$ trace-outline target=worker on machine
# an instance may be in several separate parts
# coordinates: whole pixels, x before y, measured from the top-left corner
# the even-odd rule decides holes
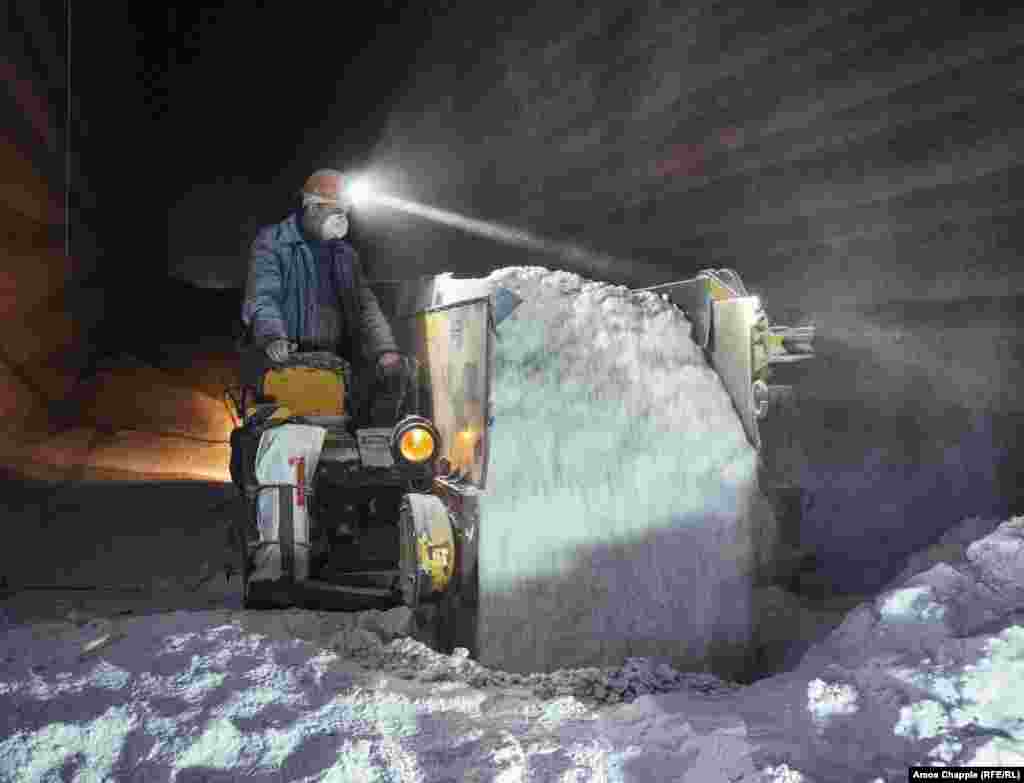
[[[345,176],[336,170],[320,169],[308,178],[301,192],[301,206],[281,222],[262,228],[253,244],[242,315],[252,350],[243,352],[242,378],[254,378],[272,364],[286,362],[292,352],[325,351],[338,355],[353,365],[374,364],[383,378],[401,373],[402,362],[392,330],[364,276],[357,253],[346,237],[350,204]]]

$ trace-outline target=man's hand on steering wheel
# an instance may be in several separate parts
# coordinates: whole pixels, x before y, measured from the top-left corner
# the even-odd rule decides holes
[[[269,343],[266,348],[266,354],[274,363],[282,363],[287,360],[290,354],[294,353],[297,349],[297,345],[285,339],[276,339]]]
[[[400,373],[403,367],[402,356],[396,352],[387,352],[380,355],[377,362],[377,368],[379,373],[385,377],[392,377]]]

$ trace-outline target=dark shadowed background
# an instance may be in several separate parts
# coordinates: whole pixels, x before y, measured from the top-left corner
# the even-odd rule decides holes
[[[920,546],[964,516],[1020,512],[1021,308],[1024,298],[1020,209],[1024,13],[974,5],[874,3],[793,5],[696,3],[384,3],[351,10],[274,2],[107,13],[72,4],[71,240],[79,261],[71,290],[100,316],[88,333],[91,354],[159,355],[161,345],[228,335],[238,312],[249,246],[258,227],[283,218],[307,174],[323,165],[366,171],[392,195],[523,230],[577,250],[573,258],[503,244],[385,208],[366,209],[353,220],[353,237],[373,276],[392,277],[448,271],[481,275],[501,266],[539,264],[631,286],[670,281],[710,266],[736,268],[778,322],[817,322],[820,357],[803,380],[800,412],[775,426],[777,444],[796,434],[784,480],[805,488],[801,540],[821,555],[844,590],[875,586],[893,570],[889,560]],[[60,3],[12,6],[13,80],[44,86],[39,101],[51,108],[45,144],[18,102],[36,166],[53,182],[65,182],[65,7]]]

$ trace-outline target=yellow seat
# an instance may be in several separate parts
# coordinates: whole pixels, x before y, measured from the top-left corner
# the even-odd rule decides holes
[[[345,383],[343,374],[329,370],[307,367],[287,367],[271,369],[263,377],[263,396],[285,408],[294,416],[339,416],[345,414]]]

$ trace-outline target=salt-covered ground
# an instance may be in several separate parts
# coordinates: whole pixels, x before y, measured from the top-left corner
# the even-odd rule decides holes
[[[794,670],[742,688],[705,674],[683,674],[638,658],[616,667],[524,676],[488,670],[462,653],[444,656],[407,636],[417,628],[407,609],[347,615],[294,611],[255,613],[225,610],[8,627],[0,643],[0,781],[167,781],[644,781],[869,783],[903,781],[911,764],[1024,764],[1024,518],[1017,516],[971,545],[858,607],[825,642],[814,647]]]

